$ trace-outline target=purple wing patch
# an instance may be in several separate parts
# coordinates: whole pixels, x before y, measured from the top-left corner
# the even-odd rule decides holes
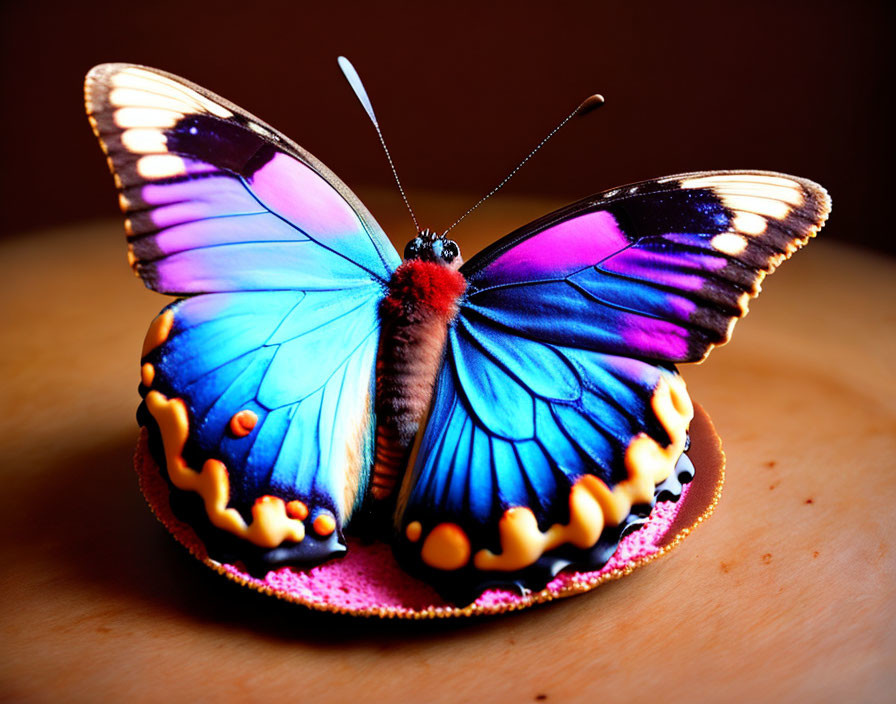
[[[461,270],[471,284],[464,306],[473,315],[535,340],[661,362],[688,362],[703,359],[714,346],[726,343],[736,320],[743,316],[762,279],[820,229],[831,206],[826,191],[808,180],[766,172],[731,172],[687,174],[633,185],[588,198],[518,230],[468,261]]]
[[[494,260],[488,267],[487,277],[490,286],[496,286],[564,277],[575,273],[583,268],[583,262],[598,262],[626,247],[630,242],[612,215],[607,211],[587,212],[575,218],[563,220],[539,233],[539,237],[531,237],[514,244]]]

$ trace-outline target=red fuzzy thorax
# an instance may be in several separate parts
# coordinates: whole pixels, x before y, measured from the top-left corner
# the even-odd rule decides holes
[[[402,263],[395,271],[389,283],[389,294],[383,302],[383,311],[387,316],[399,318],[414,311],[425,311],[434,313],[440,316],[453,316],[457,301],[466,288],[466,282],[462,274],[454,269],[444,265],[419,259],[411,259]]]

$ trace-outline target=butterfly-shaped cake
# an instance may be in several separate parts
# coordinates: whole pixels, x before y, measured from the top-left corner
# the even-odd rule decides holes
[[[148,288],[177,298],[151,323],[142,352],[139,420],[170,489],[172,510],[198,533],[213,559],[260,575],[288,564],[306,568],[344,555],[347,531],[390,543],[401,566],[459,604],[467,603],[491,586],[539,590],[561,569],[597,570],[661,498],[676,498],[694,471],[686,451],[693,406],[675,364],[700,361],[729,338],[764,277],[820,230],[831,205],[825,190],[809,180],[765,171],[698,172],[641,182],[588,197],[516,230],[464,262],[450,239],[424,229],[408,242],[403,261],[361,201],[319,160],[257,118],[195,84],[159,70],[128,64],[103,64],[86,77],[86,104],[90,122],[108,158],[124,213],[130,264]]]

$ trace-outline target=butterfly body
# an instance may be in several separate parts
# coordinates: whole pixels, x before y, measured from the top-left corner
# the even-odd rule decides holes
[[[404,473],[410,449],[430,400],[447,338],[448,327],[457,315],[459,299],[465,290],[466,282],[453,263],[415,257],[407,260],[396,269],[389,283],[389,291],[380,308],[383,328],[377,362],[376,389],[377,447],[370,492],[376,500],[384,500],[391,496]]]
[[[716,345],[725,344],[763,278],[819,230],[831,206],[825,191],[809,180],[765,171],[700,172],[646,181],[592,196],[510,233],[463,264],[454,242],[425,231],[411,241],[402,260],[359,199],[315,157],[249,113],[194,84],[162,71],[128,64],[106,64],[91,70],[86,83],[86,110],[115,177],[127,232],[130,263],[149,289],[178,297],[152,322],[141,357],[140,421],[149,431],[151,450],[171,487],[174,512],[193,527],[214,559],[263,571],[286,564],[309,566],[343,555],[354,518],[379,512],[394,528],[386,534],[403,566],[458,601],[468,601],[491,584],[538,590],[561,568],[591,569],[605,562],[625,532],[635,528],[658,500],[675,496],[694,471],[685,451],[693,407],[675,364],[702,360]]]

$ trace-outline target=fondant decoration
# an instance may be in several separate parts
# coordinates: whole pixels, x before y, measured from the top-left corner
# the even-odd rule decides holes
[[[154,69],[122,63],[94,67],[86,81],[87,114],[112,168],[126,220],[129,261],[148,288],[180,297],[151,324],[141,358],[141,419],[175,493],[201,498],[201,509],[189,515],[213,559],[264,571],[283,565],[313,565],[343,555],[352,518],[368,536],[391,541],[400,564],[458,603],[472,602],[488,587],[540,590],[561,570],[597,571],[662,496],[677,497],[694,472],[685,450],[693,408],[675,363],[700,361],[726,340],[765,276],[817,232],[831,207],[824,189],[805,179],[762,171],[699,172],[638,183],[586,198],[511,233],[464,263],[454,241],[424,229],[408,243],[404,263],[358,198],[316,158],[249,113],[187,81]]]
[[[245,437],[249,435],[255,427],[258,420],[258,416],[254,411],[248,410],[241,410],[232,416],[230,423],[230,431],[234,437]]]

